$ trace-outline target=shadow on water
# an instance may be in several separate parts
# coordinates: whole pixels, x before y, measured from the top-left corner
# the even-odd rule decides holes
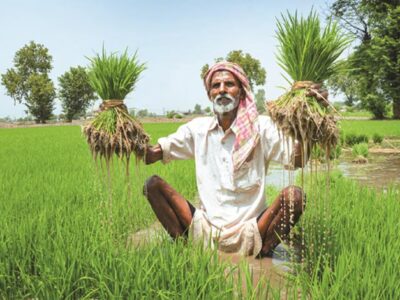
[[[390,186],[400,186],[400,153],[370,153],[368,159],[368,163],[364,164],[360,164],[352,163],[352,158],[351,153],[347,152],[342,155],[338,163],[333,164],[332,167],[341,171],[345,177],[355,180],[361,184],[367,186],[379,188],[386,188]],[[289,172],[283,170],[281,165],[277,164],[271,164],[266,179],[266,184],[274,186],[281,189],[288,185],[289,185]],[[297,170],[294,173],[294,177],[297,177],[301,171]]]

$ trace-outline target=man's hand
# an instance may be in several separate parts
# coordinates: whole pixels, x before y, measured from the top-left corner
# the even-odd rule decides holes
[[[322,84],[317,83],[314,83],[309,87],[308,91],[307,96],[314,97],[315,97],[319,104],[325,107],[329,106],[328,95],[328,90],[322,87]]]
[[[158,144],[154,146],[149,146],[147,149],[145,159],[145,164],[150,164],[154,163],[163,158],[163,152],[161,146]]]

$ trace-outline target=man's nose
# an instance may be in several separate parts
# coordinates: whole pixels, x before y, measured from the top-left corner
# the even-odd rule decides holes
[[[219,88],[219,94],[225,94],[226,93],[225,84],[221,83],[220,87]]]

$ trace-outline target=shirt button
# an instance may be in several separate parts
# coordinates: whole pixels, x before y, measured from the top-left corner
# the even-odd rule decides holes
[[[223,160],[221,161],[226,162],[226,158],[225,157],[221,159]]]

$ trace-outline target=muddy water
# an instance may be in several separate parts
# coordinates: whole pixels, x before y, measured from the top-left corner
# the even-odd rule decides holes
[[[368,163],[364,164],[358,164],[352,163],[352,158],[351,153],[347,152],[342,155],[339,161],[336,165],[332,165],[332,168],[336,168],[342,172],[344,176],[355,180],[363,185],[379,188],[386,188],[393,185],[396,186],[400,186],[400,153],[370,153],[368,159]],[[266,179],[266,184],[273,185],[279,189],[283,188],[289,184],[289,172],[283,170],[281,165],[277,164],[271,164]],[[301,171],[298,170],[294,172],[295,178]]]
[[[368,163],[364,164],[356,164],[351,162],[352,157],[351,157],[350,153],[345,153],[342,157],[340,162],[337,167],[338,169],[342,171],[345,176],[356,180],[361,184],[367,186],[382,188],[386,188],[392,185],[396,186],[400,186],[400,153],[386,154],[370,153],[368,159]]]

